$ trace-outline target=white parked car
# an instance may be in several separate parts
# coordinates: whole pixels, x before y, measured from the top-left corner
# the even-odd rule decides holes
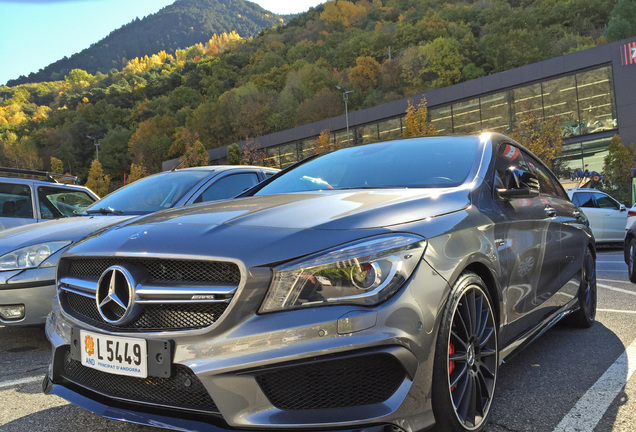
[[[627,217],[627,222],[625,227],[625,231],[628,231],[636,221],[636,203],[628,210]]]
[[[620,203],[609,195],[596,189],[584,188],[566,189],[566,191],[573,203],[583,210],[589,221],[593,233],[597,242],[623,242],[625,235],[628,212],[624,204]]]

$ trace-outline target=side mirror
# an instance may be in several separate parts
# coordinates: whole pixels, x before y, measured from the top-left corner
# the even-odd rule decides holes
[[[627,210],[625,205],[624,204],[620,204],[620,209],[619,207],[620,212],[623,212]]]
[[[505,175],[504,183],[506,188],[497,190],[499,197],[507,199],[514,198],[534,197],[539,195],[540,192],[538,179],[533,173],[511,166]]]

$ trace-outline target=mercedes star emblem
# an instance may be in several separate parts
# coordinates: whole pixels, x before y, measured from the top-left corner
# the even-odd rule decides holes
[[[106,269],[99,279],[97,287],[96,300],[98,310],[102,318],[110,324],[123,325],[135,318],[133,314],[135,293],[134,288],[135,284],[129,271],[123,267],[115,265]]]

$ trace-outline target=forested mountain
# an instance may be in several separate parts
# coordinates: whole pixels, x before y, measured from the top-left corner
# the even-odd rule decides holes
[[[253,2],[242,0],[178,0],[171,5],[165,7],[156,13],[141,19],[137,19],[112,32],[105,38],[73,56],[59,60],[35,73],[7,82],[8,86],[63,79],[73,69],[82,69],[92,74],[99,72],[106,73],[112,69],[120,69],[126,65],[127,60],[157,53],[161,51],[173,52],[177,49],[182,49],[207,40],[214,34],[235,31],[242,37],[251,37],[256,35],[264,28],[279,25],[289,17],[274,15]]]
[[[589,47],[636,35],[636,0],[478,0],[474,1],[428,0],[331,0],[276,28],[268,28],[253,39],[245,39],[234,33],[225,33],[189,47],[131,59],[122,70],[94,74],[75,68],[60,81],[0,87],[0,165],[49,169],[53,156],[62,162],[64,169],[85,179],[95,151],[93,136],[101,140],[99,159],[108,175],[121,184],[124,175],[134,168],[152,172],[160,170],[161,161],[191,153],[194,148],[214,148],[345,113],[342,98],[335,85],[354,91],[349,98],[349,110],[364,108]]]

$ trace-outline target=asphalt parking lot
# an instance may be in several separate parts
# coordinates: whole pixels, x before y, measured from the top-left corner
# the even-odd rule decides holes
[[[632,375],[636,367],[636,284],[629,283],[626,267],[620,249],[600,248],[597,262],[598,300],[597,322],[590,330],[582,330],[559,324],[503,366],[500,371],[491,421],[486,430],[490,432],[533,431],[598,431],[612,431],[631,432],[636,430],[636,380]],[[158,429],[123,423],[102,418],[78,408],[55,396],[47,396],[41,393],[41,380],[48,364],[49,348],[42,327],[12,328],[0,326],[0,432],[85,430],[98,431],[157,431]]]

